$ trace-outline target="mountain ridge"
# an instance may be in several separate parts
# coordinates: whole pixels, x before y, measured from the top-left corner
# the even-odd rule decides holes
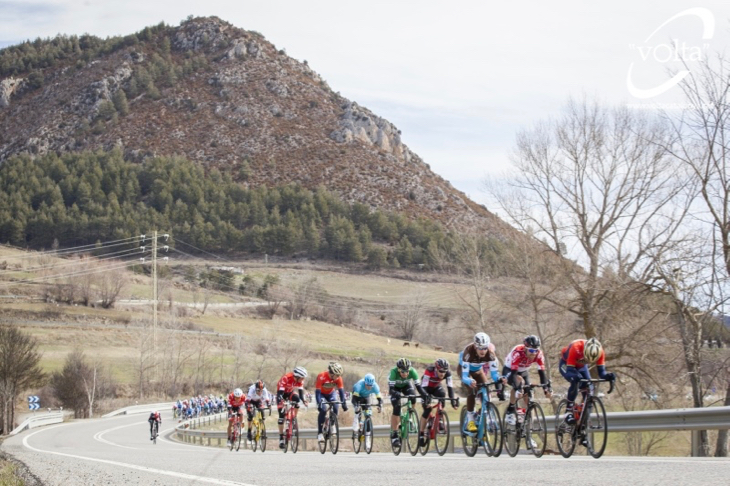
[[[448,226],[478,228],[497,238],[508,239],[515,230],[444,180],[402,142],[400,130],[391,123],[336,92],[306,63],[292,59],[256,32],[242,30],[216,17],[189,18],[178,27],[156,26],[118,40],[109,51],[87,60],[74,54],[43,67],[21,70],[0,80],[0,162],[22,152],[35,154],[121,147],[126,157],[136,160],[158,155],[183,155],[208,169],[227,171],[247,187],[297,182],[308,188],[324,185],[348,201],[437,220]],[[65,38],[84,54],[81,38]]]

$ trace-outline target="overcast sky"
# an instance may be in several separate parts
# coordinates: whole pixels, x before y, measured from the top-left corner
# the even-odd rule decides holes
[[[667,72],[683,68],[679,61],[684,57],[690,69],[697,59],[725,51],[730,45],[730,1],[665,0],[660,2],[633,1],[590,2],[586,1],[518,2],[400,0],[356,2],[325,0],[304,1],[264,0],[0,0],[0,48],[32,38],[87,33],[103,37],[129,34],[160,22],[176,26],[189,15],[202,16],[214,15],[238,27],[256,31],[295,59],[304,60],[327,81],[332,89],[394,123],[402,131],[402,140],[439,174],[477,201],[487,200],[480,188],[483,179],[509,170],[509,156],[518,130],[557,114],[569,96],[596,96],[607,103],[652,109],[682,101]]]

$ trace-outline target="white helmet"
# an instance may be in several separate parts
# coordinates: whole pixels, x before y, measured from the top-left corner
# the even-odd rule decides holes
[[[590,338],[585,342],[583,355],[586,361],[590,363],[595,363],[600,356],[602,350],[602,346],[599,341],[595,338]]]
[[[491,341],[489,336],[483,332],[478,332],[474,337],[474,343],[478,349],[483,350],[488,348]]]
[[[306,369],[302,367],[298,366],[294,368],[293,373],[294,376],[301,379],[306,378],[308,374]]]
[[[235,388],[233,392],[234,397],[239,398],[243,396],[243,391],[239,388]]]

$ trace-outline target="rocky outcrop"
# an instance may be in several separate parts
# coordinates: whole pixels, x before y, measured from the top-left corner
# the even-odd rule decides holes
[[[388,121],[375,115],[370,111],[360,106],[355,102],[346,102],[343,106],[343,113],[339,120],[339,128],[330,134],[330,138],[340,143],[348,143],[356,140],[376,147],[381,150],[402,159],[406,162],[410,162],[413,157],[412,152],[401,141],[401,131]]]
[[[10,77],[0,81],[0,108],[4,108],[10,105],[10,99],[17,91],[21,89],[24,83],[24,79],[20,78],[14,78]]]

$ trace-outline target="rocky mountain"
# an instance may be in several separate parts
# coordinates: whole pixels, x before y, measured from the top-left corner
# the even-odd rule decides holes
[[[210,169],[219,168],[246,185],[277,185],[295,181],[311,189],[321,184],[348,200],[440,221],[479,227],[502,238],[513,230],[479,204],[472,201],[437,174],[402,142],[400,129],[360,105],[339,95],[306,63],[292,59],[258,33],[237,28],[218,18],[190,18],[177,27],[161,25],[121,38],[103,40],[89,36],[39,40],[0,50],[0,162],[16,154],[122,148],[126,157],[136,161],[151,155],[182,155]]]

